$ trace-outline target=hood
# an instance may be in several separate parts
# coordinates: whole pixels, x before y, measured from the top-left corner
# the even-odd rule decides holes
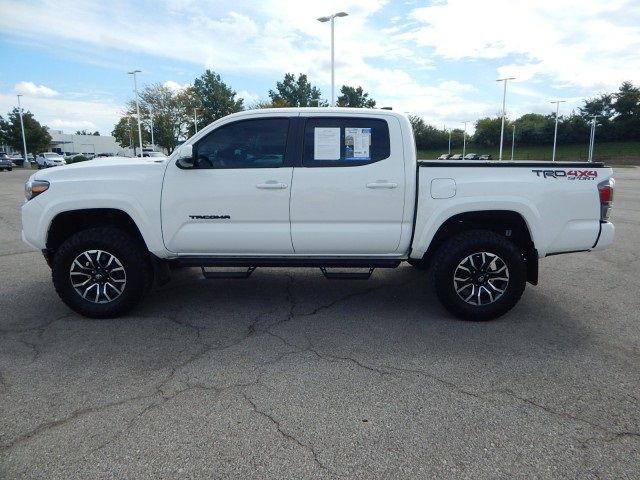
[[[102,157],[91,160],[50,168],[36,172],[32,177],[38,180],[75,179],[103,177],[112,179],[125,178],[134,175],[147,173],[151,174],[163,171],[167,163],[168,159],[164,159],[144,157]]]

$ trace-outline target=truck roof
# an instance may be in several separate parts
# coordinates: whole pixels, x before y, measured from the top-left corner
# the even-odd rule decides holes
[[[377,109],[346,107],[289,107],[285,108],[271,108],[246,110],[232,114],[225,118],[236,117],[260,113],[282,113],[305,114],[313,113],[314,114],[321,113],[327,115],[383,115],[397,117],[406,118],[406,114],[385,109]]]

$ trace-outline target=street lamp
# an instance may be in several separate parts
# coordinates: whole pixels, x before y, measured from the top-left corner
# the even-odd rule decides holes
[[[150,128],[151,138],[152,150],[155,151],[154,133],[153,122],[153,112],[151,111],[149,112],[150,118]]]
[[[501,132],[500,143],[499,156],[499,160],[502,160],[503,142],[504,133],[505,119],[506,114],[505,110],[506,102],[506,89],[508,80],[514,80],[515,77],[505,78],[495,80],[504,82],[503,96],[502,115]]]
[[[20,98],[23,95],[19,94],[17,95],[18,101],[18,105],[19,113],[21,128],[23,144],[23,151],[24,159],[23,168],[30,168],[30,164],[28,160],[27,155],[26,139],[23,120],[23,116]]]
[[[552,162],[555,162],[556,147],[557,141],[558,116],[559,108],[559,104],[567,101],[563,100],[559,100],[557,101],[553,101],[549,103],[553,104],[557,104],[556,105],[555,126],[554,133],[553,154],[552,152]]]
[[[515,139],[515,121],[513,125],[512,142],[511,161],[515,160],[514,159],[514,155]]]
[[[141,130],[141,120],[139,106],[139,101],[137,87],[137,79],[136,74],[142,72],[139,70],[135,70],[127,73],[133,75],[134,83],[134,88],[136,104],[136,110],[138,122],[138,128],[140,148],[140,156],[142,157],[143,148]],[[135,148],[134,150],[134,156],[135,154]]]
[[[348,15],[346,12],[339,12],[328,16],[318,18],[317,20],[323,23],[326,22],[331,21],[331,105],[335,107],[335,74],[334,47],[334,21],[336,17],[344,17]]]
[[[463,124],[464,124],[463,137],[463,159],[464,159],[466,151],[466,130],[468,121],[464,121]]]
[[[592,118],[591,127],[590,140],[588,156],[588,162],[593,162],[594,145],[595,141],[595,135],[597,116],[593,116]]]

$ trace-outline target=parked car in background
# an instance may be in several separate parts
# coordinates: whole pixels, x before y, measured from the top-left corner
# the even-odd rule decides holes
[[[160,158],[168,158],[166,157],[168,156],[161,152],[151,151],[153,152],[145,152],[143,153],[143,157]]]
[[[22,154],[19,153],[17,154],[8,155],[8,159],[12,161],[16,166],[23,166],[24,162],[24,158],[23,158]]]
[[[49,167],[67,165],[64,157],[57,153],[51,152],[40,153],[36,158],[36,162],[39,169]]]
[[[15,165],[14,164],[6,153],[0,153],[0,171],[2,171],[6,170],[11,171],[12,169]]]
[[[442,154],[436,159],[441,160],[446,160],[450,159],[452,155],[450,154]]]
[[[469,153],[464,156],[464,160],[478,160],[479,158],[479,156],[477,154],[473,153]]]
[[[462,160],[463,158],[462,154],[455,154],[450,157],[450,160]]]
[[[479,156],[479,160],[491,160],[492,158],[493,157],[489,154],[484,154]]]

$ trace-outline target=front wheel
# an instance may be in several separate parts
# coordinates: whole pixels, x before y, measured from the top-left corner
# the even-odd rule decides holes
[[[104,227],[88,229],[73,235],[63,243],[55,254],[52,264],[52,276],[55,289],[62,300],[73,310],[85,316],[93,318],[111,318],[121,316],[132,308],[142,297],[151,280],[151,270],[144,246],[137,240],[117,228]]]
[[[441,246],[435,258],[434,273],[435,290],[440,301],[451,313],[462,319],[482,321],[496,318],[506,313],[517,303],[524,291],[526,284],[526,265],[522,254],[516,245],[506,238],[491,231],[475,230],[455,235]]]

